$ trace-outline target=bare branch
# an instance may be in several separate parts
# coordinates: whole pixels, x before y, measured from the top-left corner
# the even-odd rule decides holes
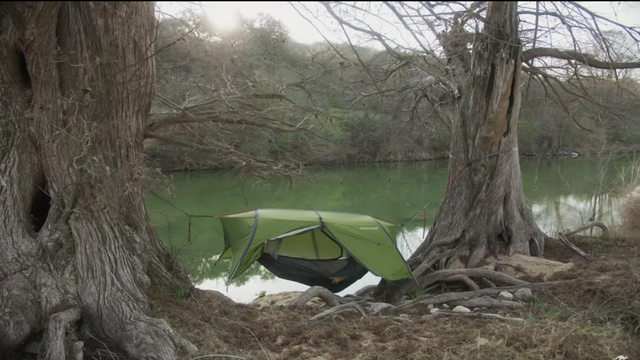
[[[294,127],[286,128],[277,126],[267,123],[243,119],[232,119],[213,115],[211,116],[198,116],[176,115],[178,116],[169,117],[154,121],[149,123],[147,127],[149,131],[156,131],[161,128],[178,124],[191,123],[200,123],[209,122],[234,125],[247,126],[262,128],[284,133],[289,132],[299,132],[307,130],[307,129],[299,127]]]
[[[522,55],[522,59],[525,63],[535,58],[546,57],[567,60],[573,60],[589,66],[600,69],[635,69],[640,68],[640,62],[610,62],[598,60],[589,55],[577,51],[569,50],[562,50],[550,48],[535,48],[533,49],[525,50]]]

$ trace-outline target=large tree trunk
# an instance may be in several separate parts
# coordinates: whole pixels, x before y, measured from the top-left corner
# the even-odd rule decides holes
[[[453,127],[449,172],[451,180],[447,187],[445,197],[426,239],[409,260],[412,268],[420,273],[433,269],[447,268],[456,261],[468,267],[478,266],[488,255],[499,253],[537,255],[543,255],[545,236],[534,221],[531,211],[525,200],[517,150],[517,127],[521,101],[520,79],[521,75],[521,50],[518,34],[517,2],[490,2],[483,32],[475,42],[472,54],[465,53],[466,49],[450,44],[444,44],[451,54],[450,61],[455,79],[460,85],[460,97],[453,102]],[[378,288],[376,294],[391,302],[397,302],[412,286],[412,282],[382,283]],[[497,156],[484,157],[499,151],[504,151]],[[455,33],[450,36],[455,40]]]
[[[143,134],[153,95],[154,65],[152,49],[155,24],[153,2],[13,2],[0,5],[0,184],[0,354],[16,349],[54,318],[58,323],[82,320],[83,328],[93,336],[109,340],[134,358],[173,359],[181,353],[196,351],[195,346],[179,336],[164,321],[146,316],[147,306],[145,291],[152,283],[180,287],[191,286],[188,277],[168,254],[149,220],[143,200],[142,153]],[[64,355],[50,325],[41,352],[45,358],[57,359]]]

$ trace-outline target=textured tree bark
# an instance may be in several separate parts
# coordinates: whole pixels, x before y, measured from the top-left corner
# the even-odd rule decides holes
[[[183,270],[169,255],[154,230],[145,209],[142,184],[142,146],[145,127],[153,95],[154,65],[152,49],[155,22],[153,2],[7,2],[0,6],[0,283],[0,353],[14,350],[43,328],[52,315],[77,308],[83,323],[93,336],[110,340],[134,358],[172,359],[197,349],[177,334],[163,320],[148,318],[145,290],[153,283],[176,287],[188,287],[191,283]],[[46,342],[41,355],[60,354],[59,344],[47,347]]]
[[[522,52],[518,35],[517,2],[490,2],[483,31],[475,41],[472,54],[455,42],[457,34],[450,34],[450,40],[445,39],[444,49],[449,53],[453,76],[460,87],[460,97],[453,101],[452,109],[454,124],[452,128],[451,158],[449,166],[450,182],[447,187],[445,197],[426,239],[411,257],[410,264],[421,273],[433,268],[446,268],[458,258],[467,267],[477,266],[486,256],[497,253],[520,254],[543,256],[545,236],[534,221],[531,211],[525,200],[517,151],[507,151],[517,148],[517,127],[521,101],[520,81]],[[388,283],[383,281],[374,294],[394,304],[412,287],[411,281]],[[502,154],[485,158],[482,157],[503,150]]]

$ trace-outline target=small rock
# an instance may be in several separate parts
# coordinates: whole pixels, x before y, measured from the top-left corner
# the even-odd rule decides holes
[[[285,339],[285,337],[281,335],[279,336],[278,336],[275,343],[277,344],[275,345],[282,345],[284,343]]]
[[[512,300],[514,297],[514,295],[507,291],[503,291],[497,296],[500,298],[506,300]]]
[[[456,312],[460,312],[467,313],[471,312],[471,310],[463,306],[457,306],[451,311]]]
[[[430,310],[434,308],[434,304],[428,304],[427,308]]]
[[[525,301],[529,301],[533,299],[533,294],[531,290],[527,288],[522,288],[517,290],[514,294],[515,298],[519,300]]]
[[[408,319],[411,317],[407,314],[400,314],[399,317],[404,319]]]
[[[432,308],[430,311],[431,314],[433,314],[441,310],[437,308]]]
[[[449,309],[450,307],[446,304],[442,304],[441,306],[445,309]]]

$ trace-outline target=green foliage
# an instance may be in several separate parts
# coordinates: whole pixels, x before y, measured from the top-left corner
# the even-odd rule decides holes
[[[256,294],[257,298],[263,298],[265,295],[266,297],[267,291],[263,290],[261,291],[260,292]]]
[[[423,296],[424,295],[424,291],[423,289],[420,289],[410,292],[407,294],[410,300],[415,300]]]
[[[534,323],[539,321],[540,320],[533,315],[534,314],[529,314],[527,318],[525,320],[530,323]]]
[[[180,289],[176,291],[176,299],[177,303],[181,303],[188,295],[189,294],[188,290],[186,290]]]

